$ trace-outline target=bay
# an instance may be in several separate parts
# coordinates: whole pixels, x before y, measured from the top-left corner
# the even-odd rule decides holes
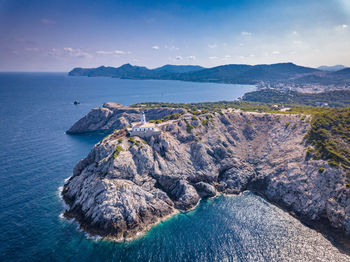
[[[0,73],[0,241],[0,261],[7,261],[226,261],[242,261],[305,260],[344,261],[344,256],[322,235],[306,227],[287,213],[266,201],[262,197],[248,192],[238,196],[217,198],[204,201],[193,211],[177,215],[153,228],[144,236],[134,241],[126,243],[118,243],[107,241],[97,241],[87,237],[85,233],[77,229],[77,224],[67,221],[60,216],[64,209],[62,200],[59,196],[59,189],[71,174],[74,166],[79,160],[87,155],[93,145],[106,134],[100,133],[72,136],[65,134],[66,130],[92,108],[99,106],[108,101],[120,103],[125,105],[141,102],[196,102],[230,100],[240,97],[246,92],[256,90],[253,86],[149,80],[126,80],[107,78],[69,77],[63,73]],[[73,105],[73,100],[78,100],[82,103],[77,106]]]

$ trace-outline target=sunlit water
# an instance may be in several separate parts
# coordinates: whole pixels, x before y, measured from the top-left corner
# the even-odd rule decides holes
[[[194,211],[177,215],[155,227],[143,237],[135,241],[123,244],[106,241],[97,241],[87,238],[85,234],[77,229],[77,225],[62,218],[63,204],[59,196],[59,189],[63,184],[65,179],[71,175],[73,167],[77,161],[87,155],[92,146],[106,134],[92,134],[76,136],[69,136],[64,133],[71,125],[91,109],[107,101],[112,101],[125,104],[147,101],[188,102],[231,100],[241,96],[247,92],[255,89],[251,86],[197,83],[174,81],[145,81],[102,78],[69,77],[64,74],[9,74],[1,73],[0,78],[0,255],[0,261],[195,261],[271,261],[275,260],[306,261],[342,261],[350,259],[341,253],[327,240],[323,236],[304,226],[288,214],[256,195],[249,193],[233,197],[222,197],[202,202]],[[74,100],[82,101],[78,107],[71,104]]]

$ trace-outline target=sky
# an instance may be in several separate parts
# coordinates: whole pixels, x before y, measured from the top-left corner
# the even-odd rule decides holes
[[[167,64],[190,64],[210,67],[226,64],[268,64],[282,62],[292,62],[299,65],[315,67],[322,65],[331,65],[342,64],[350,67],[350,0],[234,0],[226,1],[222,0],[142,1],[130,0],[126,1],[110,0],[47,0],[43,1],[33,0],[0,0],[0,71],[31,71],[66,72],[75,67],[119,66],[126,63],[154,68]]]

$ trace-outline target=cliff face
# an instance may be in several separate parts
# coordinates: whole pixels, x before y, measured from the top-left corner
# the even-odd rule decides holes
[[[129,125],[133,122],[140,121],[140,108],[133,108],[109,102],[100,107],[92,109],[87,115],[75,123],[67,132],[69,134],[74,134],[97,131],[104,131],[118,129],[122,128]],[[152,108],[148,109],[144,109],[145,113],[147,116],[147,120],[156,120],[175,113],[182,113],[184,110],[180,108]]]
[[[118,239],[134,237],[159,221],[181,210],[188,210],[195,207],[202,197],[212,197],[219,193],[236,194],[248,189],[254,190],[262,194],[268,199],[288,209],[306,221],[322,221],[348,234],[350,233],[350,195],[344,184],[341,170],[330,167],[326,162],[307,159],[305,147],[302,143],[303,138],[309,127],[307,121],[296,115],[279,115],[252,113],[243,113],[226,110],[222,114],[216,113],[207,119],[205,115],[197,116],[198,120],[192,120],[191,116],[185,114],[180,119],[167,122],[159,127],[163,130],[161,135],[144,140],[138,138],[130,139],[125,136],[125,131],[116,131],[94,146],[89,155],[75,166],[73,175],[64,187],[62,195],[70,207],[65,216],[76,218],[84,229],[90,233]],[[102,128],[109,124],[103,120]],[[325,171],[320,171],[321,166]]]

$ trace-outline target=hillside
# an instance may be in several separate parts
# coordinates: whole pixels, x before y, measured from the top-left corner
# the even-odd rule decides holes
[[[246,93],[242,98],[243,101],[255,102],[280,104],[289,105],[298,105],[319,106],[342,107],[350,107],[350,90],[338,90],[320,93],[303,93],[292,91],[282,92],[275,90],[268,89]]]
[[[341,70],[347,68],[343,65],[337,65],[331,66],[327,66],[323,65],[325,66],[321,66],[316,69],[318,69],[324,71],[336,71]]]
[[[350,234],[350,194],[344,174],[345,164],[338,167],[319,158],[310,156],[308,144],[318,150],[319,146],[313,142],[317,137],[319,124],[313,121],[310,127],[310,116],[293,114],[277,114],[242,112],[230,109],[215,111],[206,110],[191,112],[184,110],[174,113],[175,108],[147,108],[147,114],[153,114],[153,118],[163,118],[158,126],[162,131],[160,135],[144,139],[128,136],[123,126],[145,108],[125,107],[111,103],[106,103],[103,108],[95,109],[80,121],[79,125],[91,131],[91,126],[103,131],[107,128],[119,128],[99,142],[86,157],[75,166],[72,176],[65,185],[62,194],[69,207],[64,214],[69,218],[75,218],[83,229],[90,233],[121,241],[139,236],[152,226],[177,213],[195,208],[202,198],[214,197],[219,194],[238,194],[246,190],[253,190],[263,195],[269,200],[287,209],[304,222],[322,229],[322,225],[330,226],[333,231]],[[174,117],[164,117],[164,110],[175,115]],[[340,134],[337,139],[345,139]],[[342,129],[345,133],[349,129]]]
[[[345,87],[350,85],[350,69],[346,68],[338,71],[323,71],[313,68],[299,66],[292,63],[279,63],[268,65],[265,64],[259,65],[232,64],[219,66],[211,68],[203,68],[199,66],[183,66],[167,65],[154,69],[149,69],[145,67],[134,66],[127,64],[117,68],[111,67],[103,67],[85,69],[83,68],[76,68],[69,72],[69,76],[101,76],[132,79],[159,79],[178,80],[198,82],[213,82],[239,84],[253,84],[277,86],[281,85],[286,87],[296,85],[328,85]]]

